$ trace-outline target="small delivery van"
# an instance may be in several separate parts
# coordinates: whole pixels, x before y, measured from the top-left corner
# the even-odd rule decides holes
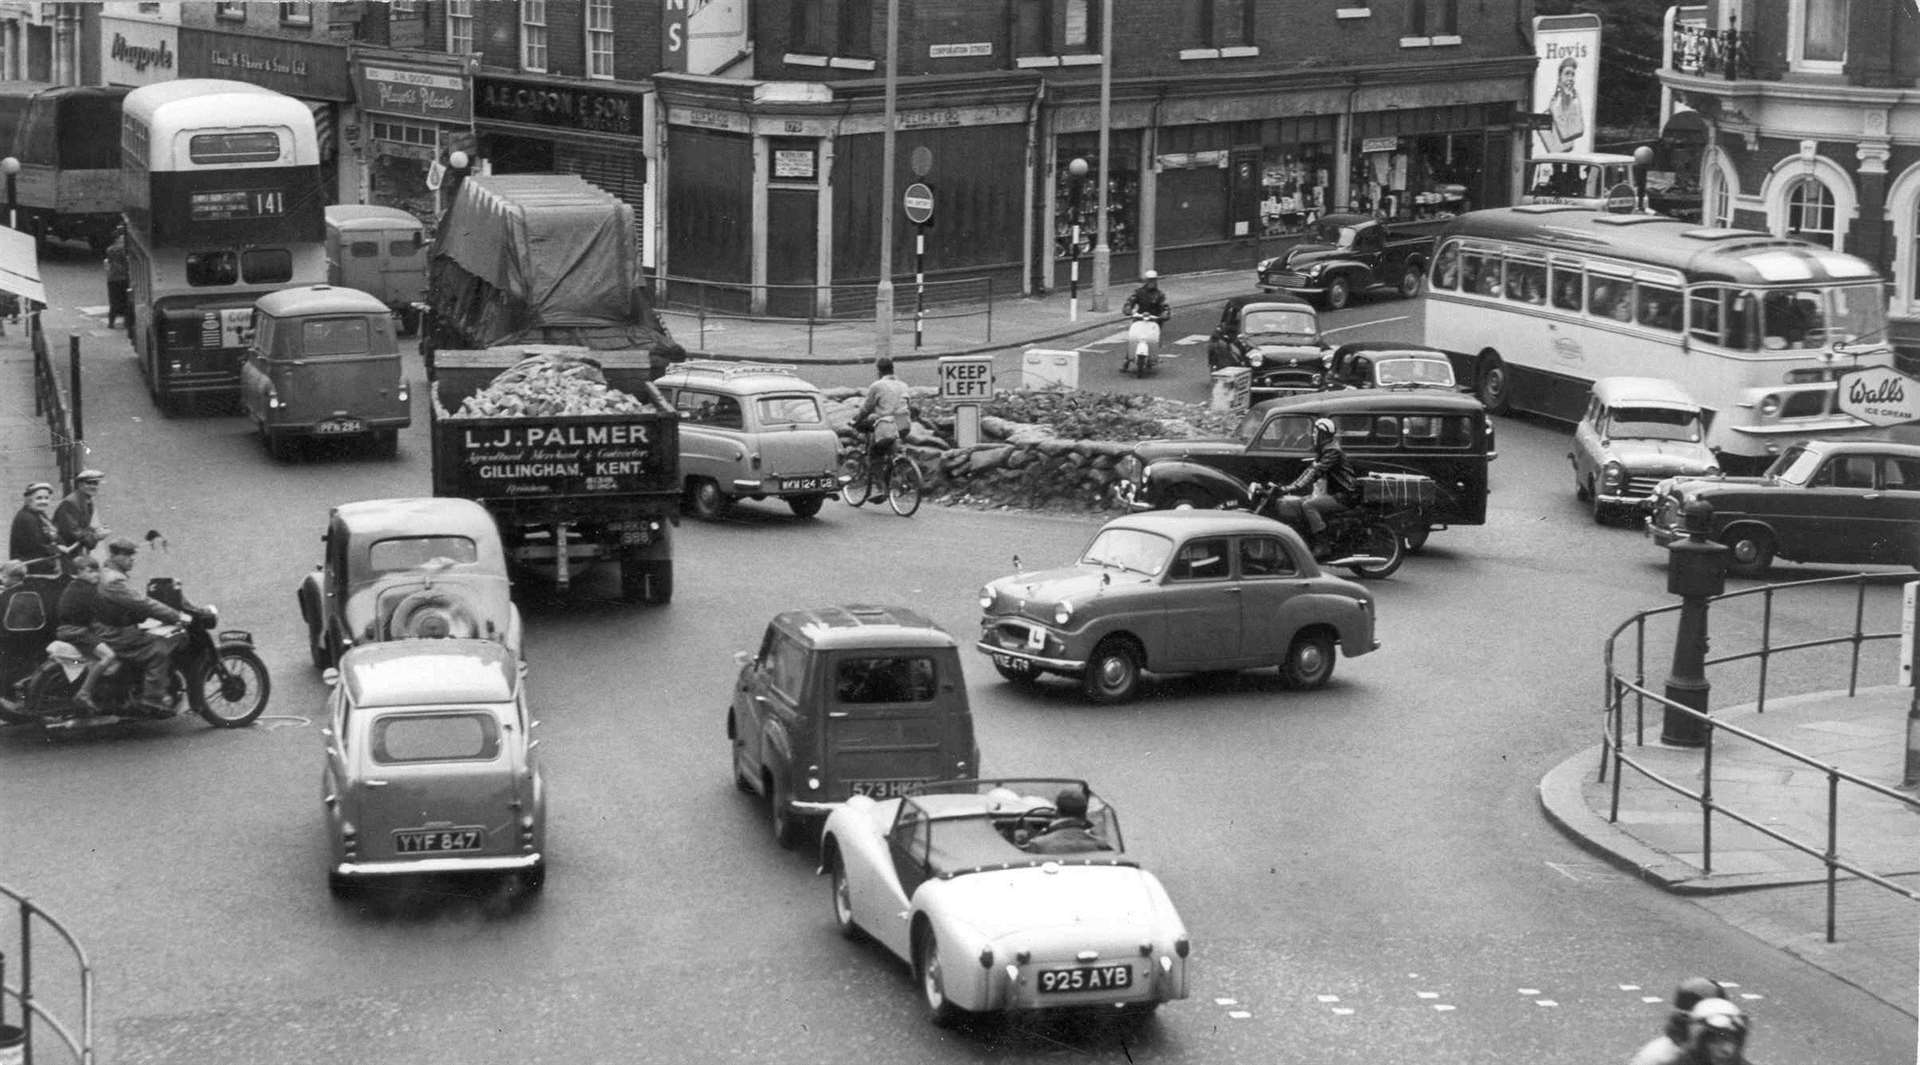
[[[363,439],[385,456],[396,452],[398,432],[411,424],[410,386],[404,375],[392,317],[385,303],[364,291],[327,285],[313,285],[272,292],[255,302],[249,348],[241,370],[241,395],[246,414],[255,424],[271,457],[287,459],[296,441],[304,438]]]
[[[416,335],[420,322],[420,306],[426,298],[429,260],[425,224],[412,213],[397,208],[369,205],[333,205],[325,208],[327,258],[330,283],[371,293],[399,317],[401,336]]]

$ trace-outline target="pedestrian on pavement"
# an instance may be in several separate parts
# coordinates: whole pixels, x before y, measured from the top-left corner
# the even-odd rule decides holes
[[[108,301],[108,326],[113,329],[117,319],[124,316],[127,320],[127,327],[131,329],[131,310],[128,298],[130,279],[126,241],[126,229],[123,223],[116,227],[114,236],[105,253],[106,284]]]
[[[887,498],[890,493],[891,462],[900,442],[911,429],[911,409],[908,386],[894,375],[894,366],[891,357],[882,356],[876,360],[877,379],[867,388],[865,398],[854,419],[854,428],[870,434],[868,449],[869,488],[868,501]]]
[[[72,555],[91,552],[111,531],[98,523],[96,500],[105,473],[97,469],[83,469],[75,478],[75,489],[61,500],[52,516],[60,549]]]
[[[139,626],[141,621],[149,619],[168,624],[183,624],[187,619],[180,612],[135,590],[129,580],[138,550],[137,542],[120,536],[108,542],[108,557],[101,578],[94,618],[102,627],[102,637],[117,657],[143,669],[143,681],[139,703],[140,709],[153,716],[168,716],[174,711],[167,697],[171,670],[170,660],[177,636],[160,637]]]
[[[1721,985],[1710,978],[1695,976],[1683,980],[1674,991],[1672,1007],[1662,1034],[1644,1045],[1630,1060],[1629,1065],[1677,1065],[1686,1061],[1690,1014],[1694,1006],[1704,999],[1724,999],[1725,993]]]
[[[14,517],[11,525],[8,557],[26,564],[28,572],[58,577],[60,570],[60,554],[57,547],[57,532],[52,520],[53,486],[45,482],[34,482],[25,488],[23,505]]]

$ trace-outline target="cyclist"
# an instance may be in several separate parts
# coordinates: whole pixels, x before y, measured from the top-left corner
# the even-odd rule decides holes
[[[876,360],[877,379],[868,387],[864,400],[854,419],[855,428],[869,434],[868,463],[870,474],[868,501],[887,498],[890,492],[891,463],[900,441],[911,427],[911,415],[908,386],[895,376],[891,358],[883,356]]]

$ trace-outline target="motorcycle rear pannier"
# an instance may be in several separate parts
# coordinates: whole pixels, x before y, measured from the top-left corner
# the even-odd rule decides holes
[[[1405,506],[1429,506],[1435,501],[1437,492],[1436,484],[1431,478],[1416,474],[1372,473],[1358,477],[1363,503]]]

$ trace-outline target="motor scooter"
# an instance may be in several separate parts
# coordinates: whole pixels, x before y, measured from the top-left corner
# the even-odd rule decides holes
[[[1123,361],[1122,372],[1133,372],[1140,378],[1156,371],[1158,357],[1157,351],[1161,337],[1161,324],[1167,317],[1144,311],[1135,311],[1127,316],[1132,320],[1128,330],[1127,352]]]

